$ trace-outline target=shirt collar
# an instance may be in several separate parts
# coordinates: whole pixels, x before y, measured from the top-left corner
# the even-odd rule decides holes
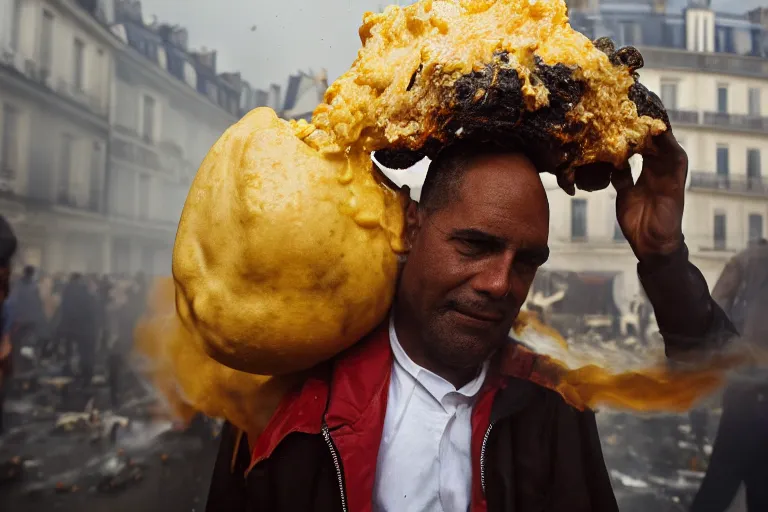
[[[439,402],[449,393],[457,393],[467,398],[474,398],[482,388],[488,371],[489,361],[485,362],[474,379],[457,390],[454,385],[438,375],[418,365],[410,358],[402,347],[397,336],[394,324],[394,315],[391,314],[389,324],[389,336],[391,348],[397,365],[410,375],[420,384]]]

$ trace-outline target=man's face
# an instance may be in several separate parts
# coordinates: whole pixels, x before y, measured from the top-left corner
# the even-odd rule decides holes
[[[474,158],[463,172],[459,197],[444,207],[431,212],[411,206],[408,213],[408,237],[412,247],[401,276],[397,298],[409,324],[414,325],[426,357],[450,368],[460,369],[477,367],[504,343],[526,297],[538,268],[548,257],[549,208],[545,191],[534,165],[521,154],[497,154]]]

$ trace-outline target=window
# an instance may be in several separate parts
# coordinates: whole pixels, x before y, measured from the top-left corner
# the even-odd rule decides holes
[[[151,185],[150,184],[150,177],[145,174],[140,175],[139,190],[139,218],[146,219],[149,217],[149,201]]]
[[[584,199],[572,199],[572,203],[571,234],[573,239],[582,239],[587,237],[587,201]]]
[[[143,132],[142,134],[145,141],[151,142],[155,140],[155,134],[154,130],[155,122],[155,101],[151,96],[145,95],[143,99]]]
[[[91,157],[91,167],[89,185],[89,208],[93,211],[100,211],[100,201],[102,166],[102,144],[98,141],[94,141],[93,146],[93,151]]]
[[[48,11],[43,9],[43,17],[40,38],[40,46],[39,50],[40,54],[40,65],[43,70],[50,71],[52,62],[53,42],[53,32],[54,16]]]
[[[68,204],[71,202],[70,193],[71,167],[73,150],[73,136],[66,134],[62,136],[59,159],[58,199],[60,203]]]
[[[717,112],[724,114],[728,112],[728,87],[723,85],[718,87],[717,96]]]
[[[14,0],[13,7],[11,22],[10,47],[14,50],[19,50],[19,40],[20,34],[19,34],[21,23],[21,14],[22,0]]]
[[[620,22],[620,29],[621,39],[624,46],[631,45],[637,45],[641,44],[641,30],[640,25],[636,22]]]
[[[761,90],[758,88],[750,88],[748,94],[748,108],[749,116],[754,117],[761,117]]]
[[[747,149],[747,175],[750,186],[753,181],[758,181],[761,176],[761,157],[759,149]]]
[[[76,91],[83,91],[84,87],[83,81],[84,71],[84,44],[80,39],[74,38],[73,59],[73,84]]]
[[[726,215],[722,213],[717,213],[714,217],[714,248],[717,250],[724,250],[726,247]]]
[[[748,225],[749,241],[751,242],[759,240],[763,238],[763,216],[759,214],[750,214],[748,218]]]
[[[723,177],[727,177],[729,174],[729,148],[726,146],[717,146],[717,157],[716,161],[717,167],[716,171],[718,176]]]
[[[17,110],[14,106],[7,104],[3,104],[2,137],[2,146],[0,149],[0,179],[7,180],[14,180],[18,171],[18,119],[19,115]]]
[[[677,82],[667,81],[662,81],[661,86],[661,99],[663,104],[667,110],[677,110],[678,86]]]

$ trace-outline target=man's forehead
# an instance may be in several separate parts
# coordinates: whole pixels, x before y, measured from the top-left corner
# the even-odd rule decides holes
[[[431,161],[428,157],[426,157],[412,166],[404,169],[392,169],[384,166],[377,160],[374,152],[371,156],[372,160],[385,176],[401,190],[406,185],[409,189],[411,199],[418,202],[421,197],[421,192]],[[545,190],[557,189],[558,187],[555,175],[546,173],[539,173],[539,178],[544,186]]]

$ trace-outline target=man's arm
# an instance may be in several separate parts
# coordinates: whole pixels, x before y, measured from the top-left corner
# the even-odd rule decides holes
[[[700,271],[688,259],[688,249],[683,242],[678,249],[671,254],[649,258],[638,264],[638,274],[642,285],[654,309],[658,325],[665,342],[667,355],[672,358],[683,355],[689,351],[704,348],[719,348],[738,334],[727,316],[710,295],[707,283]]]
[[[712,292],[713,299],[726,311],[730,310],[736,297],[743,278],[742,273],[742,262],[740,256],[736,256],[727,263],[718,280]]]

